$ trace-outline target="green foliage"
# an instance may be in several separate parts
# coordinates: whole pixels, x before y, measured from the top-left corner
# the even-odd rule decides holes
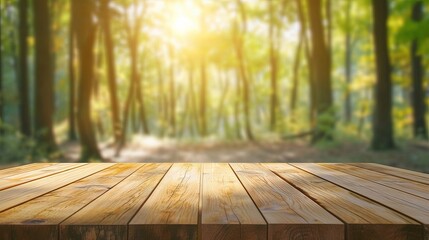
[[[43,149],[38,147],[36,142],[34,139],[25,137],[18,131],[10,125],[6,124],[0,122],[0,164],[21,163],[28,163],[32,162],[45,161],[49,158],[54,158],[58,156],[58,153],[49,156]]]

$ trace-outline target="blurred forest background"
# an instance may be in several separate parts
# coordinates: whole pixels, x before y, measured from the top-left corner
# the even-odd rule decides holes
[[[9,164],[45,161],[293,161],[325,162],[338,161],[380,162],[429,172],[428,118],[429,88],[429,29],[428,0],[127,0],[1,0],[0,143],[0,164]]]

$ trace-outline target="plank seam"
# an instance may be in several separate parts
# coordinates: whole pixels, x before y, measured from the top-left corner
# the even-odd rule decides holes
[[[341,218],[326,208],[322,205],[318,203],[318,201],[314,198],[306,194],[306,192],[301,189],[291,182],[276,172],[267,167],[266,167],[268,170],[272,172],[279,177],[289,184],[294,188],[303,194],[316,204],[329,213],[337,219],[343,223],[344,227],[344,235],[346,240],[347,238],[347,234],[349,226],[350,225]],[[294,166],[288,163],[284,163],[291,166],[296,168],[296,166]],[[313,174],[311,174],[317,177],[319,177]]]
[[[60,164],[58,163],[51,163],[49,162],[45,164],[51,164],[52,165],[47,165],[40,168],[36,168],[35,170],[24,171],[19,173],[13,173],[10,175],[5,175],[7,179],[8,178],[11,177],[25,173],[37,170],[39,170],[52,166]],[[29,163],[31,164],[26,164],[20,165],[9,167],[2,169],[0,169],[0,177],[2,173],[3,175],[2,171],[7,170],[5,171],[10,171],[11,169],[16,168],[27,166],[37,165],[39,164],[43,164],[45,163]],[[1,177],[4,178],[4,177],[5,176]]]
[[[231,169],[234,174],[240,183],[241,185],[244,189],[249,197],[252,201],[258,211],[264,220],[265,221],[266,235],[267,239],[269,239],[268,222],[263,214],[254,200],[251,196],[246,188],[231,165],[231,163],[228,163],[228,165]],[[240,237],[242,232],[241,222],[240,223]]]
[[[59,189],[67,186],[82,179],[93,175],[99,172],[107,169],[112,167],[117,164],[115,164],[113,165],[108,167],[94,172],[86,176],[80,177],[82,178],[77,179],[74,181],[68,183],[45,193],[35,197],[19,203],[19,204],[12,206],[1,211],[0,212],[0,213],[6,211],[15,207],[23,204],[35,199],[51,193],[51,192],[55,191]],[[86,163],[85,165],[87,165]]]
[[[33,179],[19,183],[18,184],[9,186],[4,188],[0,188],[0,192],[1,191],[14,187],[27,183],[37,180],[45,178],[51,176],[61,173],[78,168],[89,164],[82,164],[74,167],[68,168],[70,169],[65,169],[58,171],[56,171],[52,173],[42,177],[37,177]],[[39,169],[37,169],[37,170],[41,170],[45,168],[47,168],[51,166],[47,166]],[[14,175],[9,177],[12,177],[18,175],[20,175],[21,174],[18,174]],[[33,172],[31,171],[29,171],[29,172]],[[55,165],[50,165],[53,166]],[[36,170],[35,170],[32,171],[36,171]]]
[[[378,182],[375,180],[368,178],[364,178],[360,176],[354,174],[353,171],[350,173],[343,169],[338,169],[334,168],[329,165],[326,165],[326,167],[330,169],[332,169],[338,171],[354,176],[374,183],[380,185],[393,189],[400,191],[404,193],[408,194],[421,198],[425,200],[429,200],[429,198],[423,197],[410,192],[405,191],[401,189],[387,185],[383,183]],[[390,174],[379,173],[381,172],[371,171],[384,175],[388,175]],[[368,169],[362,168],[364,169],[362,170],[370,170]],[[405,180],[408,180],[406,179],[402,178]],[[325,166],[325,165],[321,165],[324,166]],[[394,175],[393,177],[395,177]]]
[[[202,240],[202,218],[203,200],[203,179],[205,164],[201,164],[200,173],[200,184],[199,201],[199,205],[198,222],[198,239],[201,240]]]
[[[400,176],[399,174],[397,175],[389,173],[377,171],[373,169],[365,167],[365,165],[363,166],[360,164],[351,163],[352,166],[367,170],[382,174],[389,175],[395,177],[396,177],[410,181],[412,181],[418,183],[429,185],[427,182],[424,182],[420,181],[405,177]],[[412,171],[413,170],[408,170],[410,171]],[[385,165],[380,165],[383,166]],[[405,169],[407,170],[409,169]]]
[[[134,171],[132,172],[127,176],[115,184],[110,188],[108,190],[101,194],[97,197],[88,202],[85,206],[83,206],[57,224],[58,231],[58,239],[60,239],[60,234],[61,230],[59,228],[60,225],[68,219],[74,215],[88,205],[105,194],[109,191],[114,187],[129,177],[141,168],[147,164],[145,163],[140,166]],[[110,167],[106,168],[101,171],[109,169]],[[112,166],[112,167],[116,165],[116,164]],[[127,237],[128,239],[128,236]]]
[[[91,203],[95,200],[102,196],[109,191],[110,191],[111,188],[115,187],[115,186],[123,181],[144,166],[146,164],[142,164],[144,165],[138,167],[135,171],[132,172],[124,178],[115,184],[110,188],[108,190],[101,194],[100,195],[89,202],[84,206],[80,208],[66,218],[62,220],[62,221],[57,224],[60,225],[65,221],[67,220],[79,211]],[[101,171],[109,169],[107,168],[105,169],[104,169]],[[89,175],[88,177],[90,177]]]
[[[155,190],[159,185],[161,183],[165,176],[170,170],[174,164],[175,163],[170,163],[170,164],[169,168],[165,172],[158,182],[147,197],[140,206],[135,212],[127,223],[126,226],[127,235],[127,239],[129,239],[129,225],[130,223],[137,214],[141,209],[143,206],[151,196]],[[165,163],[161,163],[159,164],[163,164]]]
[[[298,166],[296,166],[293,163],[288,165],[291,165],[315,176],[320,178],[337,186],[346,190],[354,193],[371,201],[383,206],[396,212],[401,215],[409,218],[420,224],[424,229],[425,225],[425,224],[420,221],[419,221],[413,217],[403,213],[399,211],[380,202],[365,196],[365,195],[359,193],[348,188],[342,186],[326,179],[321,176],[319,176],[303,169]]]

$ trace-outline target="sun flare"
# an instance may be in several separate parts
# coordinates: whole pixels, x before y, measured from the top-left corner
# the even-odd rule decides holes
[[[170,23],[172,32],[176,34],[177,35],[185,35],[197,29],[197,22],[191,17],[182,12],[182,14],[175,16],[172,18]]]

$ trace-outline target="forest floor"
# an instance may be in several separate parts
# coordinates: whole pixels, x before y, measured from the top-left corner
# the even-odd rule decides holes
[[[119,157],[115,157],[115,149],[105,144],[101,145],[102,153],[105,158],[113,162],[373,162],[429,173],[429,143],[417,141],[410,141],[399,143],[397,149],[388,151],[375,152],[368,149],[368,145],[364,142],[348,141],[336,142],[336,143],[313,146],[304,141],[248,142],[218,143],[179,143],[171,141],[140,137],[134,140],[122,150]],[[61,146],[66,160],[74,162],[78,160],[80,150],[78,143],[66,143]]]

